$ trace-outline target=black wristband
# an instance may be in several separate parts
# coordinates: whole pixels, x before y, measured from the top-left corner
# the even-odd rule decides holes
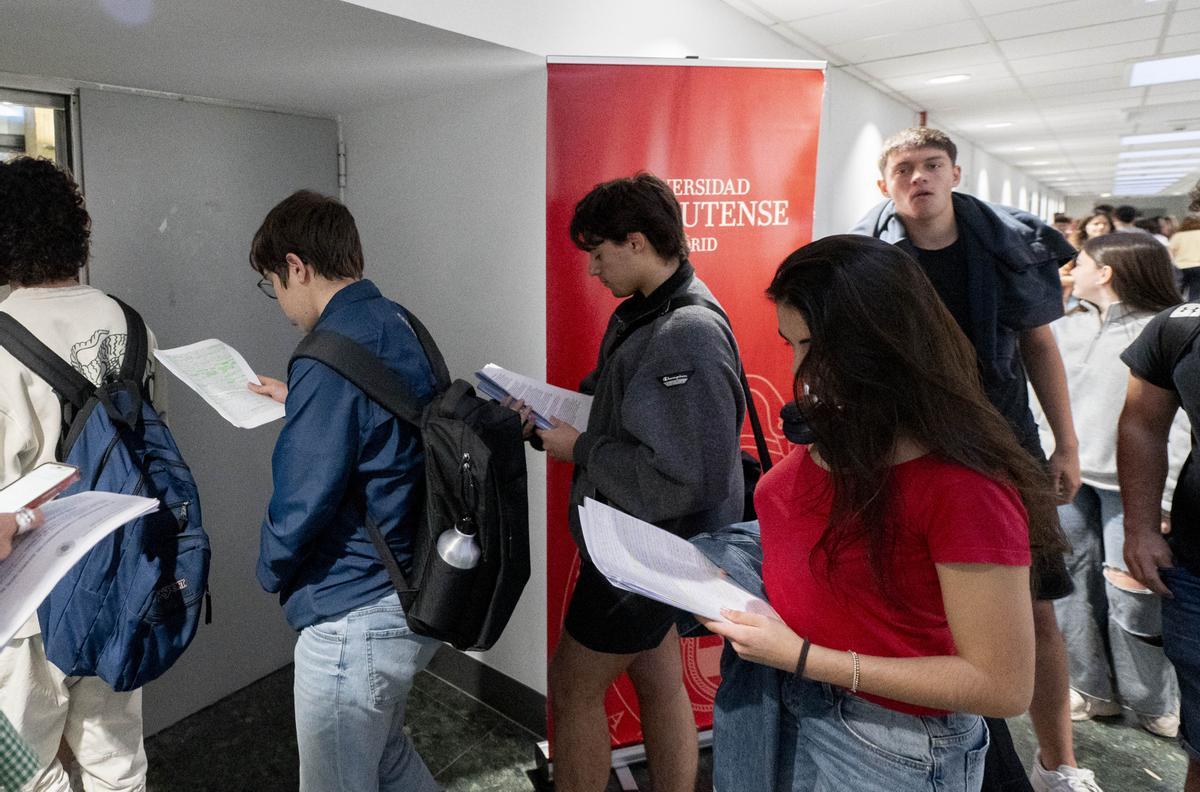
[[[810,639],[804,638],[799,658],[794,673],[795,677],[802,678],[805,667],[808,654],[811,647]]]

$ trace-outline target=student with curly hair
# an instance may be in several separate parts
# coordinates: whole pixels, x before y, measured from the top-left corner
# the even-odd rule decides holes
[[[80,272],[88,261],[91,223],[81,192],[71,176],[46,160],[22,157],[0,164],[0,279],[13,289],[0,307],[94,384],[119,371],[126,348],[126,322],[121,307],[104,293],[80,282]],[[30,790],[70,790],[68,775],[56,757],[61,741],[65,740],[80,765],[86,790],[143,790],[147,764],[142,742],[141,690],[118,693],[97,677],[67,677],[47,659],[35,616],[0,651],[0,708],[40,759]],[[0,486],[6,485],[41,463],[54,460],[62,426],[60,402],[48,384],[0,348]],[[151,335],[147,363],[147,387],[153,389],[154,341]],[[155,406],[163,413],[162,393],[158,393]]]

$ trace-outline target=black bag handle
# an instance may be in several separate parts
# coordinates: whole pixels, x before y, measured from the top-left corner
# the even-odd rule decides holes
[[[637,329],[679,308],[690,306],[698,306],[703,307],[719,315],[733,333],[732,324],[726,312],[716,303],[702,296],[693,294],[685,294],[666,301],[661,308],[649,311],[630,321],[619,326],[615,336],[605,355],[606,360]],[[739,360],[739,376],[747,407],[747,411],[763,473],[769,471],[773,464],[751,390],[744,369]]]

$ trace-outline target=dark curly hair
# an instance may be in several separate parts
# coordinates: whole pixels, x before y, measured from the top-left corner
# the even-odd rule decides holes
[[[0,282],[28,286],[75,277],[88,260],[90,244],[90,218],[79,189],[71,175],[48,160],[19,157],[7,162],[0,162]]]
[[[1200,213],[1200,180],[1196,184],[1188,194],[1189,202],[1189,212],[1196,213]]]

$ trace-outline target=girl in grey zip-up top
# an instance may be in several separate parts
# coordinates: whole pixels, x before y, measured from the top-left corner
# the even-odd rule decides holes
[[[1124,402],[1130,369],[1119,358],[1156,313],[1180,301],[1170,260],[1163,246],[1146,234],[1111,234],[1087,240],[1069,273],[1079,306],[1052,325],[1064,362],[1079,445],[1082,485],[1073,502],[1059,507],[1060,521],[1074,549],[1066,561],[1076,588],[1071,595],[1055,602],[1057,617],[1067,643],[1070,662],[1072,719],[1119,715],[1123,706],[1131,709],[1144,729],[1163,736],[1174,736],[1178,727],[1179,694],[1174,672],[1162,649],[1159,599],[1127,574],[1124,558],[1123,510],[1117,480],[1117,424]],[[1190,447],[1188,418],[1180,410],[1171,429],[1169,474],[1163,502],[1164,513],[1168,510],[1175,483]]]

